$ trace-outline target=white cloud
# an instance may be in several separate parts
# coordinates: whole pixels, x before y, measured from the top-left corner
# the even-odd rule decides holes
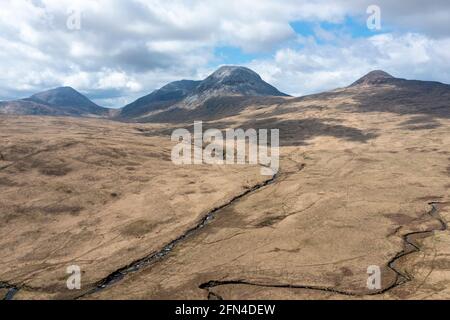
[[[372,36],[368,38],[352,39],[345,43],[339,42],[334,45],[321,45],[314,42],[302,42],[306,45],[300,49],[285,48],[278,50],[272,59],[254,60],[248,66],[260,73],[263,78],[277,86],[281,90],[296,95],[301,95],[319,92],[349,85],[357,79],[372,70],[381,69],[386,71],[397,77],[403,77],[411,79],[434,80],[450,83],[450,74],[442,71],[449,69],[450,45],[450,38],[440,39],[431,39],[423,35],[412,33],[402,35],[386,34]]]
[[[235,46],[248,53],[273,53],[273,58],[254,61],[249,64],[281,89],[291,94],[310,93],[346,84],[373,67],[384,68],[398,75],[449,81],[442,70],[449,70],[450,35],[447,19],[450,9],[448,2],[439,0],[429,1],[425,7],[416,0],[404,2],[379,0],[384,24],[391,28],[397,24],[400,32],[356,40],[316,26],[314,37],[301,37],[295,33],[290,24],[294,20],[341,23],[350,15],[364,20],[366,7],[372,1],[358,0],[343,1],[309,0],[220,0],[208,2],[197,0],[174,1],[151,0],[77,0],[3,0],[0,12],[0,99],[13,99],[56,86],[69,84],[109,106],[118,106],[178,78],[202,78],[219,63],[213,53],[217,46]],[[74,8],[74,2],[81,11],[82,22],[80,31],[66,29],[69,8]],[[331,45],[316,44],[317,38]]]
[[[142,89],[140,84],[135,80],[129,77],[125,73],[121,72],[111,71],[109,72],[105,72],[100,78],[97,83],[96,87],[100,89],[126,88],[132,92],[137,92]]]

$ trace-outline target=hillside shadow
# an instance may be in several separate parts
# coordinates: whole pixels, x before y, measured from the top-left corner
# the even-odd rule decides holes
[[[308,145],[307,139],[308,140],[318,137],[323,137],[325,136],[355,142],[365,143],[372,139],[376,138],[377,134],[370,132],[365,132],[359,129],[338,124],[330,123],[334,119],[305,118],[307,119],[290,119],[286,120],[275,118],[266,118],[268,119],[255,120],[251,120],[240,126],[243,129],[247,129],[252,128],[257,130],[260,129],[278,129],[280,134],[280,146],[303,146]],[[223,123],[224,127],[232,127],[233,124],[227,123]]]
[[[359,106],[342,105],[341,108],[349,111],[362,113],[367,112],[390,112],[402,115],[422,115],[427,116],[427,121],[430,122],[430,119],[435,118],[450,119],[450,86],[443,84],[432,82],[413,81],[401,87],[386,89],[375,90],[368,92],[355,95],[351,97],[358,102]],[[438,125],[437,122],[432,125]]]
[[[253,129],[257,130],[262,129],[278,129],[280,136],[280,146],[304,146],[308,145],[307,140],[319,137],[326,136],[353,142],[365,143],[379,136],[373,132],[365,132],[359,129],[338,124],[328,123],[335,120],[331,119],[312,118],[293,120],[285,120],[274,118],[267,118],[259,120],[251,120],[239,125],[233,122],[221,121],[212,123],[208,122],[203,122],[203,132],[209,129],[217,129],[223,131],[228,128],[248,130]],[[185,128],[192,134],[194,131],[193,123],[186,126],[179,126],[157,130],[153,130],[145,132],[139,131],[148,136],[155,135],[168,136],[169,140],[174,129],[181,128]]]
[[[264,97],[242,96],[222,96],[220,97],[213,97],[204,102],[202,105],[194,109],[175,108],[141,119],[140,122],[145,123],[185,123],[189,121],[195,121],[200,119],[205,120],[216,120],[239,114],[242,111],[251,106],[261,106],[262,109],[271,105],[276,105],[284,103],[286,98],[280,97]]]
[[[401,123],[400,126],[402,129],[415,130],[428,130],[437,128],[443,125],[439,122],[433,117],[429,115],[418,115],[420,116],[416,116],[413,118],[408,120]]]

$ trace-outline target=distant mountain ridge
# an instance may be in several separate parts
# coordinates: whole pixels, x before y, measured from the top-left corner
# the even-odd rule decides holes
[[[60,87],[35,94],[28,98],[12,101],[0,102],[0,114],[38,115],[68,116],[83,117],[107,117],[109,114],[109,109],[105,108],[99,106],[83,95],[71,87]]]
[[[329,91],[292,99],[289,103],[295,103],[302,101],[322,99],[331,101],[335,99],[348,99],[352,100],[354,104],[349,104],[343,103],[340,107],[356,112],[387,112],[395,114],[406,114],[425,115],[429,117],[439,117],[450,118],[450,85],[439,82],[433,81],[412,80],[397,78],[381,70],[375,70],[365,75],[349,86]]]
[[[404,112],[429,109],[432,113],[447,114],[450,107],[441,97],[450,97],[450,85],[431,81],[408,80],[395,77],[382,70],[376,70],[368,73],[347,87],[304,97],[294,98],[288,96],[266,82],[255,72],[245,67],[225,66],[217,70],[202,81],[184,80],[172,82],[120,109],[108,109],[99,106],[71,87],[62,87],[35,94],[28,98],[12,101],[0,102],[0,114],[23,115],[71,116],[76,117],[98,117],[127,122],[182,122],[198,120],[222,119],[239,113],[250,107],[259,108],[284,105],[317,96],[330,97],[349,94],[361,101],[365,101],[363,110],[390,110],[392,100]]]
[[[161,118],[160,113],[171,112],[175,109],[195,109],[201,107],[209,102],[209,107],[213,101],[217,103],[221,104],[220,98],[233,97],[287,97],[288,95],[281,92],[277,89],[263,80],[257,73],[245,67],[235,66],[223,66],[205,79],[201,81],[184,80],[170,83],[162,88],[151,93],[122,108],[118,117],[122,119],[139,118],[149,120],[153,114],[158,114],[155,118]],[[163,118],[170,119],[170,116],[164,115]]]

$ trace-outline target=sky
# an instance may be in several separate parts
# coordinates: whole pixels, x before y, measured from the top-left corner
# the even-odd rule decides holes
[[[320,92],[349,85],[371,70],[381,69],[397,77],[450,83],[450,0],[369,0],[282,0],[217,0],[213,1],[187,0],[2,0],[0,11],[0,100],[10,100],[27,97],[34,93],[60,86],[72,86],[102,106],[118,108],[172,81],[183,79],[202,80],[221,65],[240,65],[248,67],[260,74],[262,78],[284,92],[296,96]]]

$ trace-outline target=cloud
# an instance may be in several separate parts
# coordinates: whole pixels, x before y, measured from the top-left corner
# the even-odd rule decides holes
[[[349,16],[364,24],[367,6],[371,1],[286,0],[282,2],[271,0],[220,0],[207,3],[199,0],[130,0],[3,0],[0,15],[0,100],[23,97],[38,91],[62,85],[70,85],[96,99],[97,103],[118,107],[171,81],[186,78],[198,79],[217,67],[220,61],[215,55],[215,47],[237,47],[245,54],[266,56],[248,63],[288,93],[294,94],[316,91],[345,84],[370,68],[378,66],[406,75],[443,80],[447,79],[442,73],[448,66],[448,41],[450,37],[447,18],[450,14],[450,6],[447,1],[428,1],[425,7],[421,1],[377,1],[381,8],[383,25],[390,32],[381,35],[354,39],[349,36],[320,26],[324,22],[340,28]],[[295,20],[315,24],[314,36],[300,37],[291,25]],[[70,30],[67,26],[68,18],[76,18],[79,11],[81,30]],[[407,62],[416,64],[415,71],[407,67]]]
[[[421,0],[393,1],[391,0],[338,0],[338,4],[347,8],[347,14],[364,16],[365,11],[368,6],[374,4],[380,7],[382,20],[382,24],[386,27],[396,27],[398,31],[422,33],[432,38],[437,38],[450,37],[450,29],[448,26],[448,18],[450,15],[450,4],[448,0],[429,0],[425,2]]]
[[[338,42],[332,45],[325,44],[321,45],[314,41],[301,41],[305,45],[300,49],[284,48],[277,51],[273,58],[252,61],[248,66],[261,74],[263,78],[277,86],[280,90],[297,95],[302,95],[324,91],[346,86],[352,83],[357,79],[372,70],[381,69],[386,71],[397,77],[426,80],[434,79],[443,82],[450,83],[450,74],[442,71],[449,68],[450,48],[450,38],[438,39],[433,39],[421,34],[409,33],[403,35],[389,34],[375,35],[369,38],[349,39]]]

